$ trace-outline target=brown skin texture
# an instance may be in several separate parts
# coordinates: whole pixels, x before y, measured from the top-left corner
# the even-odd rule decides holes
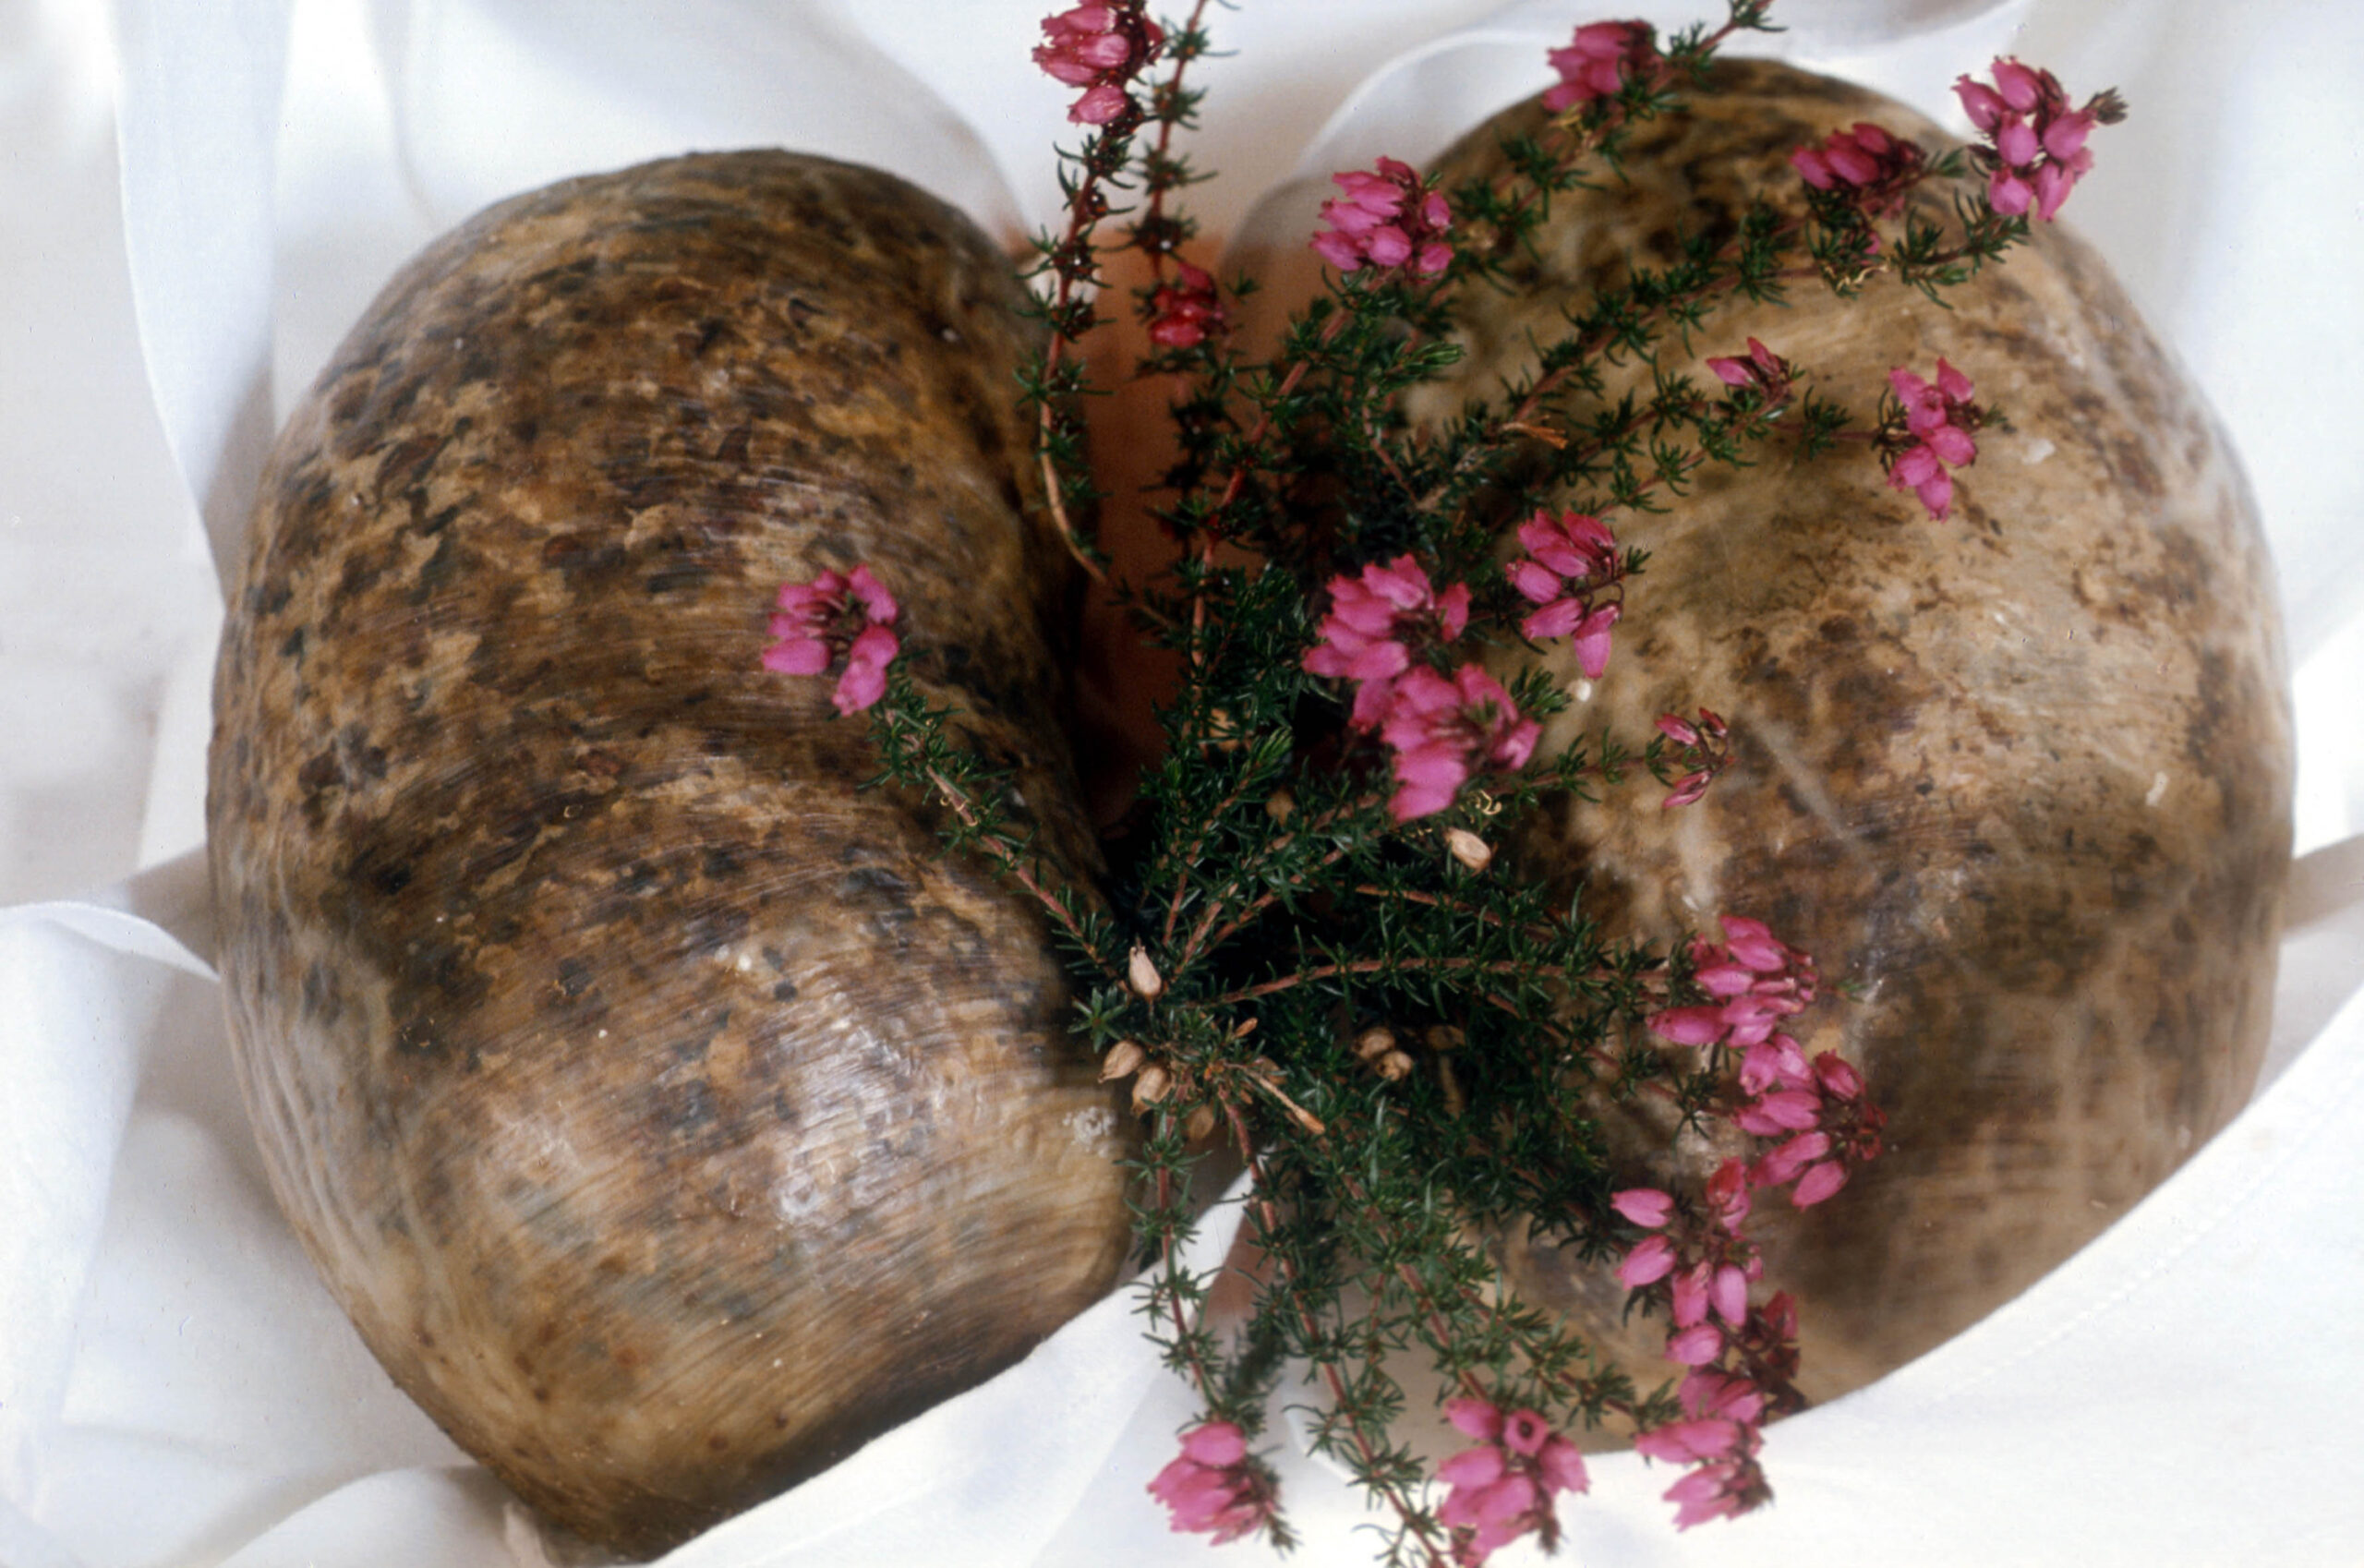
[[[2272,575],[2243,476],[2200,398],[2086,245],[2043,224],[2033,244],[1936,306],[1888,280],[1850,307],[1810,280],[1792,285],[1791,305],[1722,311],[1668,366],[1712,381],[1702,361],[1757,336],[1867,421],[1893,365],[1928,376],[1942,353],[2015,428],[1986,431],[1943,523],[1892,488],[1860,441],[1802,465],[1779,443],[1753,469],[1712,471],[1665,515],[1613,515],[1622,540],[1651,550],[1605,678],[1546,734],[1546,750],[1606,724],[1638,745],[1657,713],[1712,707],[1731,719],[1737,763],[1697,806],[1663,813],[1648,779],[1538,825],[1521,848],[1526,868],[1574,887],[1612,931],[1662,941],[1729,912],[1762,919],[1863,1000],[1827,999],[1796,1021],[1809,1053],[1834,1049],[1861,1067],[1890,1118],[1888,1152],[1817,1211],[1759,1198],[1767,1283],[1800,1297],[1804,1393],[1829,1398],[1931,1349],[2031,1285],[2162,1181],[2247,1099],[2265,1042],[2289,824],[2292,753]],[[1561,201],[1511,297],[1473,292],[1462,326],[1470,356],[1418,409],[1430,418],[1531,361],[1526,332],[1550,341],[1561,304],[1671,255],[1677,231],[1729,233],[1750,191],[1795,202],[1787,152],[1862,118],[1940,148],[1935,127],[1873,93],[1770,64],[1727,63],[1693,115],[1637,130],[1624,183]],[[1667,1377],[1661,1321],[1618,1323],[1624,1294],[1606,1270],[1512,1237],[1501,1248],[1515,1287],[1592,1328],[1646,1386]],[[1686,1136],[1667,1162],[1668,1118],[1604,1105],[1601,1118],[1629,1181],[1698,1180],[1750,1140]],[[1497,134],[1545,121],[1535,103],[1510,110],[1446,156],[1444,185],[1500,165]],[[1579,675],[1562,645],[1543,658],[1571,686]]]
[[[249,1106],[282,1204],[367,1342],[406,1392],[550,1521],[621,1551],[651,1556],[834,1462],[868,1439],[1007,1366],[1110,1285],[1127,1236],[1116,1103],[1066,1031],[1069,995],[1041,911],[974,861],[945,851],[925,802],[880,788],[864,723],[834,716],[827,680],[773,676],[757,666],[777,585],[866,561],[899,597],[912,673],[968,741],[1009,768],[1054,872],[1086,887],[1099,862],[1061,734],[1072,578],[1039,501],[1013,375],[1034,341],[1006,262],[952,210],[881,174],[780,152],[686,158],[557,186],[494,208],[429,249],[392,283],[291,419],[267,474],[218,671],[209,814],[230,1028]]]

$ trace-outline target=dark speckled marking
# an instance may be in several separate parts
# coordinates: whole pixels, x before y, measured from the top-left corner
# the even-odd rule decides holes
[[[2243,480],[2204,407],[2095,257],[2068,233],[2054,227],[1938,309],[1888,283],[1852,309],[1802,283],[1787,308],[1744,308],[1710,319],[1695,353],[1735,353],[1750,333],[1810,368],[1819,392],[1868,411],[1889,367],[1958,363],[2017,428],[1982,437],[1980,461],[1960,476],[1955,520],[1933,524],[1851,446],[1805,467],[1780,457],[1739,476],[1712,476],[1672,514],[1623,525],[1651,553],[1606,679],[1562,724],[1645,735],[1653,715],[1707,704],[1732,718],[1738,763],[1697,807],[1663,814],[1630,791],[1569,814],[1528,850],[1584,884],[1592,914],[1658,941],[1728,911],[1762,917],[1872,995],[1806,1014],[1807,1048],[1842,1050],[1891,1113],[1892,1152],[1808,1218],[1760,1204],[1768,1278],[1801,1296],[1806,1391],[1826,1398],[1929,1349],[2032,1283],[2166,1176],[2246,1099],[2264,1043],[2289,828],[2291,752],[2272,575]],[[1939,145],[1936,128],[1873,94],[1774,65],[1730,63],[1694,119],[1658,132],[1669,156],[1629,160],[1634,182],[1557,204],[1517,298],[1479,296],[1465,326],[1471,359],[1431,412],[1522,363],[1572,291],[1610,280],[1676,226],[1725,233],[1751,191],[1794,189],[1787,151],[1862,118]],[[1647,1325],[1621,1331],[1614,1281],[1517,1244],[1508,1253],[1523,1289],[1583,1315],[1646,1386],[1667,1374]],[[1540,120],[1533,104],[1509,111],[1444,160],[1448,187],[1492,160],[1498,136]],[[1694,1176],[1728,1150],[1697,1148]],[[1663,1148],[1663,1128],[1626,1145]]]
[[[338,352],[277,446],[220,661],[209,811],[233,1038],[275,1188],[330,1284],[392,1373],[456,1439],[551,1518],[633,1554],[655,1554],[1006,1365],[1107,1286],[1127,1229],[1110,1099],[1065,1037],[1066,992],[1039,918],[977,866],[944,856],[919,803],[853,787],[875,771],[862,728],[833,718],[826,682],[769,676],[757,663],[777,585],[864,560],[895,587],[916,677],[988,754],[1016,768],[1046,850],[1079,879],[1096,866],[1059,735],[1053,628],[1067,570],[1037,501],[1013,389],[1030,336],[1005,262],[952,211],[882,174],[773,152],[686,159],[563,184],[493,208],[413,261]]]

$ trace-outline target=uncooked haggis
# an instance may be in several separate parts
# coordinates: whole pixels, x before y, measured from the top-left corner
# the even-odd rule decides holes
[[[951,209],[880,173],[778,152],[681,159],[561,185],[495,207],[428,250],[390,284],[289,421],[267,472],[218,671],[209,814],[231,1031],[247,1098],[279,1198],[327,1281],[386,1369],[449,1432],[553,1522],[624,1551],[654,1555],[1010,1363],[1110,1285],[1128,1233],[1114,1104],[1066,1035],[1067,987],[1038,911],[940,844],[918,802],[857,785],[876,770],[862,728],[837,719],[825,687],[759,669],[767,601],[780,582],[867,561],[905,601],[908,668],[973,745],[1007,766],[1045,850],[1078,886],[1097,865],[1058,725],[1067,563],[1037,503],[1014,372],[1034,340],[1005,259]]]
[[[1941,523],[1850,442],[1805,464],[1772,447],[1751,470],[1713,470],[1669,513],[1620,523],[1621,537],[1651,551],[1603,680],[1544,737],[1545,754],[1586,730],[1646,735],[1656,715],[1709,706],[1731,719],[1738,762],[1695,806],[1659,813],[1629,790],[1571,810],[1528,842],[1530,858],[1583,882],[1589,912],[1652,940],[1734,913],[1762,920],[1863,995],[1816,1007],[1807,1054],[1836,1049],[1860,1067],[1889,1116],[1889,1151],[1820,1210],[1759,1206],[1767,1277],[1799,1296],[1803,1393],[1828,1398],[1936,1346],[2039,1278],[2163,1179],[2246,1100],[2264,1048],[2289,825],[2291,744],[2272,574],[2243,476],[2201,400],[2088,246],[2041,223],[2033,244],[1948,296],[1950,311],[1886,280],[1851,306],[1805,280],[1786,307],[1744,307],[1712,317],[1695,352],[1735,355],[1752,333],[1865,419],[1892,368],[1956,364],[2015,428],[1986,430]],[[1561,329],[1561,306],[1618,278],[1628,252],[1652,266],[1673,260],[1678,233],[1730,233],[1753,194],[1796,189],[1787,155],[1862,119],[1939,149],[1948,140],[1928,121],[1874,93],[1771,64],[1726,62],[1685,113],[1636,129],[1621,181],[1556,202],[1520,294],[1468,291],[1460,321],[1470,357],[1423,404],[1431,416],[1519,368]],[[1504,1259],[1519,1290],[1578,1314],[1647,1386],[1668,1376],[1658,1323],[1621,1321],[1625,1293],[1609,1272],[1514,1240]],[[1531,103],[1478,130],[1442,161],[1444,187],[1499,164],[1498,136],[1544,122]],[[1668,1148],[1646,1102],[1600,1109],[1635,1152]],[[1729,1151],[1691,1138],[1682,1157],[1692,1187]],[[1943,188],[1913,198],[1941,217]]]

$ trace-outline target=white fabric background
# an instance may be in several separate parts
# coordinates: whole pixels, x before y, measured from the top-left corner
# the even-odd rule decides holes
[[[0,1565],[536,1568],[542,1549],[512,1503],[388,1386],[318,1286],[271,1206],[226,1072],[201,909],[201,763],[216,596],[205,524],[234,529],[268,428],[390,271],[421,242],[484,202],[544,179],[682,149],[776,141],[885,163],[1008,233],[1048,218],[1064,94],[1026,63],[1037,7],[1009,0],[0,0]],[[2346,0],[1790,1],[1789,53],[1949,115],[1946,83],[2004,46],[2054,67],[2079,92],[2115,81],[2136,106],[2069,208],[2212,393],[2249,460],[2283,572],[2301,712],[2300,848],[2270,1086],[2239,1122],[2111,1233],[1989,1321],[1877,1386],[1778,1429],[1771,1513],[1675,1537],[1655,1495],[1672,1478],[1628,1458],[1598,1464],[1595,1497],[1564,1508],[1575,1559],[1588,1563],[2352,1562],[2364,1558],[2364,1350],[2353,1324],[2364,1262],[2364,750],[2350,697],[2364,671],[2364,496],[2344,395],[2364,352],[2364,9]],[[675,1555],[681,1564],[1197,1562],[1141,1491],[1189,1411],[1115,1301],[1077,1324],[1023,1369]],[[1564,39],[1575,6],[1477,0],[1253,0],[1218,23],[1238,56],[1209,64],[1209,226],[1230,231],[1269,187],[1388,152],[1417,159],[1490,109],[1545,83],[1539,43]],[[1358,1503],[1315,1466],[1285,1453],[1309,1563],[1368,1562]],[[1695,13],[1655,0],[1610,9],[1676,22]]]

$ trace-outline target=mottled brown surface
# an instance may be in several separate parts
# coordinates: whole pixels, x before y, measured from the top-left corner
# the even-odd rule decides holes
[[[1718,472],[1665,516],[1617,518],[1623,537],[1650,550],[1607,676],[1546,742],[1609,722],[1638,741],[1657,712],[1709,706],[1731,718],[1739,763],[1695,808],[1662,814],[1649,784],[1571,811],[1539,837],[1547,869],[1586,878],[1587,905],[1616,927],[1662,940],[1728,911],[1763,919],[1867,997],[1827,1000],[1799,1019],[1808,1050],[1838,1049],[1861,1065],[1891,1117],[1888,1156],[1803,1222],[1783,1201],[1759,1212],[1772,1280],[1801,1295],[1806,1392],[1827,1398],[1935,1346],[2033,1282],[2165,1178],[2247,1098],[2264,1043],[2289,825],[2291,748],[2271,573],[2242,476],[2201,402],[2088,247],[2047,225],[2033,247],[1951,296],[1951,313],[1888,281],[1850,308],[1804,281],[1791,306],[1720,313],[1693,343],[1695,356],[1739,352],[1750,333],[1813,373],[1815,388],[1868,417],[1892,365],[1930,372],[1943,353],[2017,428],[1985,432],[1948,522],[1935,522],[1854,443],[1802,467],[1782,453],[1744,473]],[[1634,182],[1560,204],[1515,298],[1477,295],[1465,320],[1471,357],[1429,412],[1530,361],[1527,333],[1556,337],[1562,304],[1622,273],[1626,254],[1663,263],[1679,230],[1728,233],[1748,190],[1797,190],[1785,154],[1861,117],[1940,145],[1935,127],[1878,96],[1773,65],[1730,65],[1694,117],[1640,130],[1629,159]],[[1657,1324],[1614,1330],[1623,1292],[1602,1272],[1511,1247],[1518,1287],[1597,1323],[1648,1383],[1666,1376]],[[1446,158],[1446,184],[1494,161],[1496,132],[1541,120],[1533,104],[1511,111]],[[1719,1153],[1692,1142],[1683,1157],[1696,1177]]]
[[[826,682],[760,670],[770,594],[782,580],[866,560],[899,596],[917,676],[985,751],[1012,764],[1050,850],[1076,875],[1094,865],[1055,708],[1067,579],[1030,480],[1012,373],[1031,340],[1003,259],[952,210],[882,175],[818,160],[759,153],[680,160],[558,186],[494,208],[428,251],[392,283],[291,419],[268,472],[219,669],[209,816],[229,1014],[250,1108],[283,1204],[372,1350],[450,1433],[552,1520],[630,1551],[654,1552],[801,1478],[1013,1360],[1109,1285],[1125,1236],[1114,1104],[1064,1033],[1067,995],[1042,919],[979,866],[946,855],[916,802],[856,785],[875,772],[863,725],[833,717]]]

